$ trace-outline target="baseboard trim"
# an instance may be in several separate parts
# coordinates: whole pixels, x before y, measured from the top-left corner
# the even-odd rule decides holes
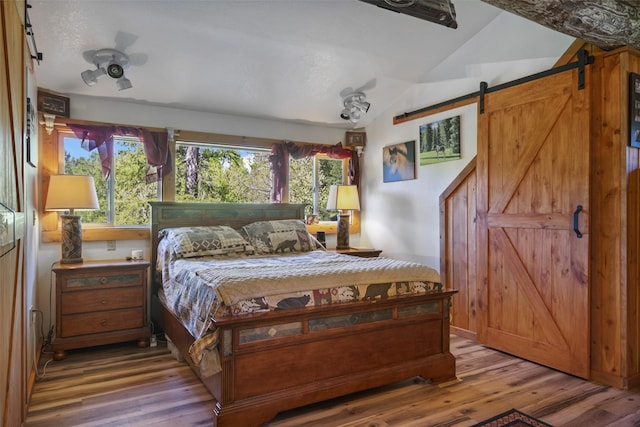
[[[451,333],[460,337],[472,340],[477,343],[477,333],[472,331],[453,326],[450,326],[450,331]]]

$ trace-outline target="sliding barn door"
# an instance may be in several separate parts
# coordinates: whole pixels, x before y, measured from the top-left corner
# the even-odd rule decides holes
[[[589,154],[589,114],[588,89],[578,90],[577,70],[571,70],[484,95],[484,113],[479,113],[477,206],[478,212],[478,233],[477,240],[479,275],[478,340],[488,346],[585,378],[589,375],[589,280],[588,276]]]

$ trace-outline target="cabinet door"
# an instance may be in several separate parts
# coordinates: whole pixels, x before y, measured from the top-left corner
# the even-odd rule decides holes
[[[477,252],[478,258],[478,339],[489,346],[585,378],[589,376],[589,282],[588,278],[589,148],[589,94],[587,89],[578,90],[577,70],[570,70],[485,95],[485,113],[479,115],[477,208],[478,216]],[[582,236],[578,237],[573,225],[578,226]],[[587,68],[586,79],[588,88],[589,72]],[[582,210],[574,215],[580,204]]]

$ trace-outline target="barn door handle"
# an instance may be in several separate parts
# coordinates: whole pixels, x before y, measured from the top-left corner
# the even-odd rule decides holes
[[[574,231],[576,234],[577,238],[582,238],[582,234],[579,229],[579,215],[583,208],[582,205],[577,205],[575,212],[574,210],[573,219],[573,227]]]

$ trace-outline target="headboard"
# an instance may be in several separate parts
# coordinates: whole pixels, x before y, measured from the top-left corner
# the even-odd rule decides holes
[[[156,268],[158,237],[159,231],[165,228],[204,225],[226,225],[236,229],[256,221],[286,219],[304,219],[305,204],[290,204],[286,203],[262,204],[230,203],[177,202],[148,202],[151,206],[151,241],[152,263],[151,273],[153,292],[159,282],[156,277]]]

